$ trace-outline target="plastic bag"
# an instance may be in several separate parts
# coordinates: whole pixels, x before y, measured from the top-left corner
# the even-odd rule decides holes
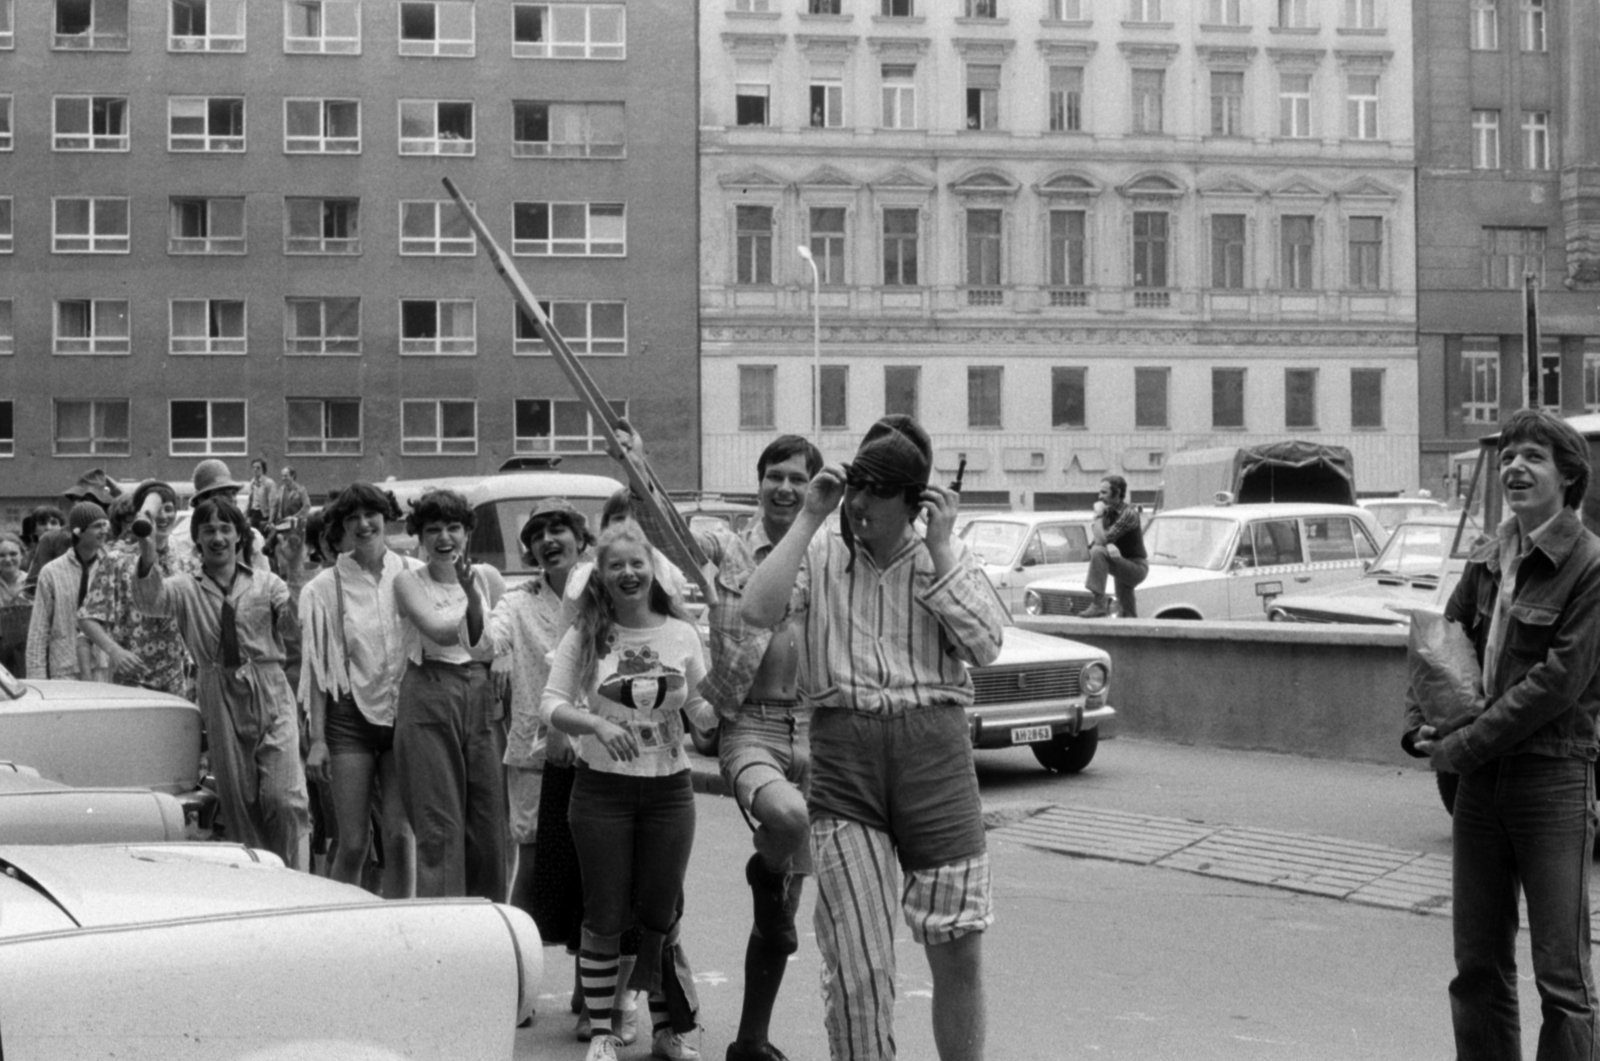
[[[1462,628],[1437,611],[1420,610],[1413,612],[1408,643],[1408,668],[1412,694],[1429,724],[1435,726],[1442,735],[1467,725],[1484,710],[1485,702],[1480,669],[1472,642]]]

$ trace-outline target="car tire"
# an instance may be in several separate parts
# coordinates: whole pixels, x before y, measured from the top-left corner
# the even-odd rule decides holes
[[[1458,774],[1452,772],[1438,771],[1436,775],[1436,783],[1440,797],[1447,812],[1453,814],[1453,808],[1460,778]]]
[[[1087,729],[1074,736],[1065,733],[1057,735],[1049,741],[1031,744],[1030,749],[1041,766],[1052,773],[1075,774],[1082,771],[1093,759],[1097,750],[1099,737],[1097,729]]]
[[[684,718],[685,726],[690,738],[692,745],[697,752],[705,756],[714,757],[718,756],[720,744],[720,722],[714,725],[709,729],[703,730],[693,724],[685,714]]]

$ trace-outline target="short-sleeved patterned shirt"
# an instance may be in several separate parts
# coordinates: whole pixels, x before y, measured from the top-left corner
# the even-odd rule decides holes
[[[139,656],[147,668],[146,677],[139,685],[183,696],[189,695],[187,673],[189,658],[175,619],[141,614],[135,606],[134,591],[139,555],[135,549],[115,549],[93,571],[89,590],[78,616],[98,621],[118,644]],[[158,565],[163,576],[176,571],[171,550],[160,551]]]

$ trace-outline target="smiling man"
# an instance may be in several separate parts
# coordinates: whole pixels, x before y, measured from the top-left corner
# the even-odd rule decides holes
[[[1544,1013],[1537,1054],[1541,1061],[1595,1056],[1595,988],[1590,962],[1589,876],[1595,830],[1593,764],[1597,754],[1596,718],[1600,703],[1600,539],[1585,528],[1578,514],[1590,477],[1585,439],[1550,411],[1522,410],[1508,417],[1501,432],[1499,477],[1511,515],[1473,554],[1445,611],[1473,640],[1481,667],[1486,709],[1469,723],[1447,734],[1423,723],[1416,705],[1408,705],[1407,749],[1430,757],[1435,768],[1461,774],[1453,812],[1453,930],[1457,973],[1449,988],[1458,1059],[1499,1059],[1521,1057],[1515,956],[1519,890],[1526,900],[1535,979]]]
[[[993,921],[989,865],[965,709],[974,696],[967,666],[992,663],[1000,652],[1004,615],[968,547],[951,535],[960,504],[957,492],[928,483],[932,452],[927,433],[910,416],[886,416],[868,430],[851,465],[826,467],[813,478],[794,524],[745,586],[742,616],[752,626],[781,630],[797,625],[808,669],[799,684],[813,707],[810,836],[819,894],[815,914],[830,1051],[834,1061],[893,1061],[893,1008],[896,989],[893,912],[898,903],[915,942],[924,945],[933,978],[933,1033],[941,1061],[976,1061],[984,1056],[985,1022],[981,956],[982,933]],[[843,534],[816,536],[842,498]],[[920,511],[928,517],[924,536],[912,525]]]

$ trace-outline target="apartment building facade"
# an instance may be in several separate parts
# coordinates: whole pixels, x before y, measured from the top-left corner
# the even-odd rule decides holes
[[[756,456],[777,431],[811,431],[815,317],[820,324],[820,439],[829,457],[847,457],[864,427],[888,410],[915,413],[935,437],[937,475],[948,478],[964,456],[968,502],[1045,508],[1084,503],[1107,472],[1125,475],[1138,498],[1155,496],[1164,459],[1177,450],[1297,436],[1351,447],[1362,492],[1396,492],[1417,486],[1417,402],[1410,3],[1388,0],[713,0],[701,12],[701,291],[705,482],[712,489],[750,489]]]
[[[487,472],[514,455],[561,454],[565,470],[610,469],[592,423],[440,184],[451,176],[505,247],[608,397],[638,423],[670,485],[694,486],[699,463],[696,306],[695,31],[680,6],[663,2],[479,2],[444,0],[0,0],[0,478],[5,498],[52,497],[90,466],[120,477],[187,478],[198,459],[220,456],[240,475],[251,456],[294,465],[314,492],[365,479]]]
[[[1600,412],[1600,67],[1592,42],[1600,38],[1600,12],[1593,3],[1570,0],[1414,0],[1417,76],[1419,410],[1424,481],[1449,480],[1448,489],[1464,488],[1470,465],[1451,456],[1471,454],[1476,438],[1496,431],[1504,413],[1522,406],[1529,391],[1524,353],[1524,278],[1534,275],[1540,324],[1536,391],[1538,402],[1566,413]]]

